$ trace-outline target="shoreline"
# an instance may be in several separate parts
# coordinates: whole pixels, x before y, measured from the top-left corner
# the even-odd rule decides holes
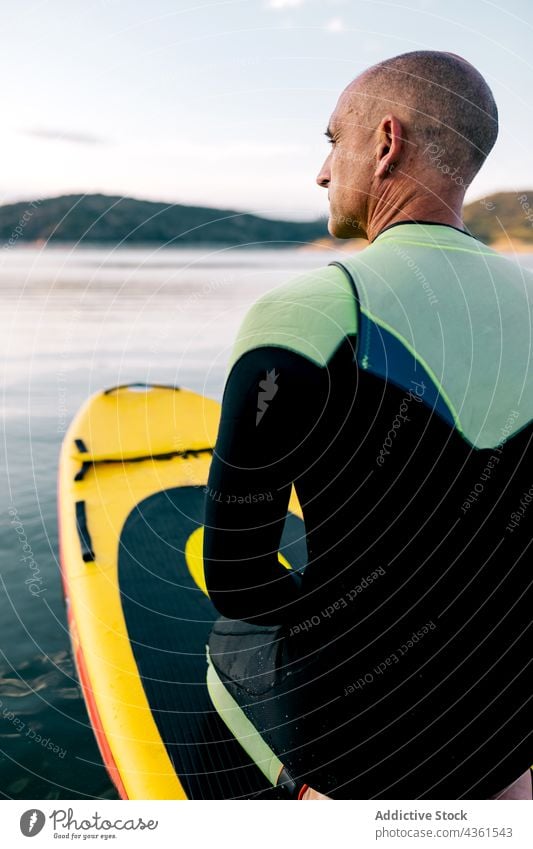
[[[194,242],[178,244],[171,244],[155,242],[126,242],[120,243],[101,241],[84,241],[80,243],[59,241],[45,242],[41,240],[27,241],[15,246],[0,245],[0,249],[8,253],[14,250],[18,252],[28,251],[63,250],[107,250],[111,251],[132,250],[167,250],[171,251],[192,250],[240,250],[251,253],[255,250],[281,251],[294,250],[300,252],[319,252],[330,251],[346,253],[358,252],[368,246],[368,241],[362,238],[343,240],[325,236],[307,243],[289,242],[283,243],[266,241],[260,244],[237,244],[222,242]],[[527,242],[521,240],[501,239],[492,242],[481,242],[488,247],[499,252],[510,254],[526,254],[533,253],[533,241]]]

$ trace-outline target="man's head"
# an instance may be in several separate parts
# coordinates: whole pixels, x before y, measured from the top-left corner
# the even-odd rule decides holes
[[[385,221],[403,209],[419,210],[423,198],[427,217],[434,210],[460,207],[466,190],[496,141],[498,130],[498,112],[491,90],[479,72],[468,62],[455,54],[433,51],[415,51],[384,60],[363,72],[342,93],[329,122],[327,134],[332,143],[332,149],[317,178],[318,184],[327,188],[330,201],[329,233],[342,238],[368,234],[373,218]]]

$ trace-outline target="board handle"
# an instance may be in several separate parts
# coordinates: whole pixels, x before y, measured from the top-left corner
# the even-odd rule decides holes
[[[85,501],[78,501],[75,503],[76,515],[76,524],[81,548],[82,558],[84,562],[93,562],[95,559],[95,555],[92,547],[92,543],[88,528]]]
[[[103,391],[103,395],[108,395],[121,390],[133,387],[142,387],[148,389],[154,388],[161,389],[166,389],[174,391],[180,391],[181,387],[175,385],[154,383],[134,382],[131,383],[123,384],[111,387]]]

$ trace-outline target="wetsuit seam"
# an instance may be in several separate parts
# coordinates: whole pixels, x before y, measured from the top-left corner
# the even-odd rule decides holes
[[[359,362],[359,348],[363,347],[363,360],[368,354],[368,329],[363,319],[363,311],[359,292],[354,277],[349,269],[341,261],[334,261],[329,264],[339,267],[343,271],[349,282],[351,287],[355,302],[356,322],[356,337],[354,349],[354,361]],[[365,339],[365,331],[367,339]]]
[[[319,363],[302,352],[285,345],[269,343],[259,344],[248,349],[240,354],[233,364],[226,378],[225,386],[227,386],[231,375],[236,365],[247,355],[261,349],[266,348],[277,349],[291,353],[319,369],[323,371],[328,369],[331,362],[345,341],[355,338],[355,348],[357,345],[358,334],[344,333],[340,338],[334,349],[332,350],[324,364]]]

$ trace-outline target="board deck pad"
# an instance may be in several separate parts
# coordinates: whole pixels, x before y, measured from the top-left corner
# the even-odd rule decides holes
[[[207,689],[205,648],[212,625],[219,615],[208,598],[193,580],[184,555],[187,542],[193,532],[202,525],[205,494],[202,487],[182,486],[154,494],[135,507],[125,523],[120,538],[118,572],[123,611],[134,654],[149,704],[162,739],[189,799],[283,798],[281,791],[271,786],[229,732],[212,705]],[[306,551],[302,519],[288,513],[280,550],[295,569],[305,565]]]

